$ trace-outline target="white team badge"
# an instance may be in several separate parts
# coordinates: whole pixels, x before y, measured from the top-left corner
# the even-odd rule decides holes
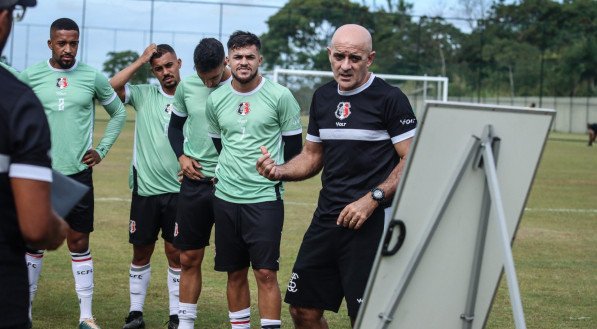
[[[250,112],[250,104],[247,102],[244,102],[240,103],[237,109],[237,113],[242,116],[245,116],[249,114]]]
[[[293,293],[298,291],[296,282],[294,281],[300,278],[298,274],[293,272],[287,286],[287,290],[290,292],[294,292]]]
[[[166,113],[170,115],[172,112],[174,108],[174,105],[172,104],[167,104],[164,110]]]
[[[350,111],[351,106],[350,102],[340,102],[337,106],[337,108],[335,112],[335,116],[340,120],[343,120],[347,118],[351,113],[351,109]]]
[[[61,78],[57,78],[56,86],[61,90],[66,88],[67,86],[68,88],[68,82],[66,77],[59,77]]]
[[[134,220],[130,220],[129,225],[129,231],[131,234],[136,232],[136,222]]]
[[[179,223],[175,222],[174,235],[173,233],[174,237],[177,237],[179,233],[178,224]]]

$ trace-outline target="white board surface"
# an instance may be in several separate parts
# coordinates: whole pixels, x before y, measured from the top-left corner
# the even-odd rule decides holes
[[[367,329],[382,328],[463,328],[464,321],[460,317],[465,310],[482,208],[484,192],[486,188],[485,172],[468,164],[457,185],[452,183],[475,136],[481,138],[487,126],[492,125],[494,136],[501,139],[496,161],[497,173],[510,240],[513,241],[555,112],[551,110],[449,102],[429,102],[423,114],[393,205],[393,218],[404,222],[406,233],[403,245],[394,256],[381,256],[381,245],[374,265],[355,328]],[[483,328],[500,279],[504,263],[495,213],[491,209],[488,224],[472,324],[471,328]],[[433,234],[428,234],[429,228],[436,217],[450,188],[455,185],[455,189]],[[428,235],[430,239],[410,279],[406,279],[414,259]],[[380,314],[391,315],[391,321],[382,321]],[[398,304],[393,306],[399,291],[401,297]]]

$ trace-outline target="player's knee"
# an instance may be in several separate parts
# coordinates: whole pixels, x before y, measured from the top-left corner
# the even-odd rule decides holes
[[[201,266],[202,260],[203,259],[202,254],[197,251],[193,250],[189,250],[189,251],[184,250],[180,252],[180,261],[181,267],[185,270],[189,270],[194,268],[198,268]]]
[[[318,324],[322,321],[323,313],[321,310],[309,308],[296,307],[291,305],[289,309],[293,321],[297,327],[306,328],[310,327],[311,325]]]
[[[255,273],[256,278],[259,283],[263,285],[273,285],[277,286],[278,285],[277,278],[277,272],[269,269],[259,269],[254,271]]]

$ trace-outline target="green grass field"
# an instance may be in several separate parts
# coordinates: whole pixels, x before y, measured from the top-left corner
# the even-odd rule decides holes
[[[550,136],[513,248],[525,315],[528,328],[597,328],[597,147],[589,148],[583,135],[554,134]],[[91,246],[95,267],[94,314],[103,329],[120,328],[129,309],[128,272],[132,250],[128,242],[128,224],[130,192],[128,188],[128,170],[132,154],[133,128],[133,115],[130,114],[125,129],[107,157],[94,171],[96,205],[95,218],[95,231],[91,236]],[[67,247],[63,246],[58,251],[46,253],[37,296],[33,308],[34,328],[76,328],[79,313]],[[286,217],[283,235],[279,277],[280,287],[283,292],[303,234],[311,218],[320,185],[318,177],[303,182],[286,184]],[[213,271],[214,240],[207,250],[203,267],[204,285],[198,308],[198,328],[229,328],[225,290],[226,275]],[[162,251],[162,242],[159,241],[152,262],[152,278],[144,310],[147,328],[163,328],[168,316],[168,298],[166,283],[166,261]],[[506,283],[502,280],[486,327],[491,329],[514,328]],[[331,328],[350,328],[344,307],[338,314],[326,313]],[[252,325],[258,329],[259,320],[254,279],[250,277],[252,297]],[[104,113],[98,113],[96,136],[101,136],[106,123]],[[282,313],[283,327],[292,328],[287,306],[283,304]]]

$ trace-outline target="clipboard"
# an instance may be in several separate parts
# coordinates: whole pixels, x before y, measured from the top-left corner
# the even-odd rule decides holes
[[[52,207],[62,218],[66,217],[69,213],[88,191],[89,187],[81,183],[54,170],[52,170],[51,199]]]

